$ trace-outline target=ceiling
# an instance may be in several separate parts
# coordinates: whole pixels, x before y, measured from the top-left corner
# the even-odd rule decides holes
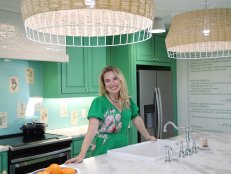
[[[43,55],[53,49],[51,46],[40,44],[35,43],[25,38],[24,33],[24,29],[20,10],[21,0],[0,0],[0,57],[5,56],[1,54],[3,48],[5,51],[4,55],[9,54],[10,51],[6,51],[7,49],[5,48],[6,44],[11,45],[17,43],[19,51],[26,47],[28,52],[28,50],[40,50],[40,55]],[[231,0],[174,0],[154,0],[155,4],[155,17],[161,18],[165,24],[166,28],[169,28],[172,20],[173,16],[180,13],[200,9],[204,9],[206,3],[208,8],[231,8]],[[56,55],[60,54],[59,58],[65,54],[65,50],[62,48],[58,48],[55,53]],[[12,31],[10,34],[16,31],[13,36],[7,35],[8,38],[4,38],[4,34],[7,30]],[[15,54],[19,55],[19,52],[14,50]],[[32,52],[28,54],[32,55],[36,53]],[[8,24],[8,28],[4,25],[1,24]],[[53,56],[54,54],[52,53],[48,56]],[[11,57],[16,55],[7,55]],[[15,28],[11,26],[17,26]],[[10,40],[9,38],[14,38]],[[22,57],[26,55],[21,55]],[[9,48],[12,49],[14,48]]]

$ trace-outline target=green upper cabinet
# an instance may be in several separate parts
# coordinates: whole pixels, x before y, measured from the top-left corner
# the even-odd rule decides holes
[[[94,47],[89,48],[77,47],[67,47],[67,53],[69,56],[69,63],[59,63],[45,62],[43,68],[44,89],[43,91],[44,97],[67,97],[90,96],[94,96],[98,95],[98,78],[101,72],[102,68],[106,66],[107,62],[107,58],[106,57],[107,51],[106,47]]]
[[[156,61],[166,63],[170,63],[170,60],[172,60],[168,57],[167,52],[165,41],[165,36],[159,35],[155,35],[153,36],[154,42],[154,56]]]
[[[149,39],[145,41],[138,44],[135,44],[136,49],[136,53],[137,57],[136,60],[141,61],[155,61],[154,53],[153,49],[154,51],[154,43],[152,38],[150,39]]]
[[[106,66],[106,49],[102,47],[94,48],[80,48],[68,47],[67,50],[70,59],[69,63],[62,64],[62,93],[67,94],[87,94],[91,95],[92,94],[97,95],[98,91],[98,76],[99,76],[102,69],[102,68]]]
[[[165,42],[165,40],[166,34],[154,34],[151,39],[148,40],[135,45],[136,49],[136,60],[141,62],[139,63],[142,64],[143,64],[142,62],[155,63],[170,63],[171,61],[169,57],[168,59],[167,52]]]

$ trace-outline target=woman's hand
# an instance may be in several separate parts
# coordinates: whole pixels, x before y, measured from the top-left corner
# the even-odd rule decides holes
[[[150,136],[149,141],[157,141],[157,140],[154,136]]]
[[[78,156],[70,159],[65,162],[65,164],[75,163],[79,163],[83,162],[84,157],[83,157],[79,155]]]

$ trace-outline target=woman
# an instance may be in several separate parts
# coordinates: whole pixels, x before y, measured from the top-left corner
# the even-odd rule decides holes
[[[94,99],[88,113],[89,124],[87,133],[86,134],[82,145],[80,154],[76,157],[65,162],[68,163],[79,163],[83,160],[88,149],[92,142],[92,155],[98,155],[107,153],[107,150],[122,147],[128,145],[127,131],[130,119],[141,134],[146,140],[155,141],[156,137],[150,136],[144,125],[144,122],[138,114],[138,108],[137,106],[128,95],[127,85],[124,77],[122,73],[118,68],[110,66],[106,66],[103,70],[100,77],[100,94],[101,96]]]

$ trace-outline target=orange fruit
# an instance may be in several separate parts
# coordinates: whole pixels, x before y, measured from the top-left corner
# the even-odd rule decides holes
[[[50,174],[47,170],[46,172],[46,168],[44,171],[41,171],[35,174]]]
[[[60,166],[57,164],[54,163],[52,164],[47,168],[43,171],[46,172],[44,171],[48,172],[48,174],[62,174],[62,170]]]
[[[45,172],[41,171],[36,174],[45,174],[43,173]]]
[[[76,170],[72,168],[62,168],[62,173],[60,174],[77,174]]]

